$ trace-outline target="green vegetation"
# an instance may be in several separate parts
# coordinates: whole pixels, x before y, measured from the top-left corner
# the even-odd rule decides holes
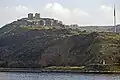
[[[64,66],[66,67],[62,66],[53,66],[44,68],[46,70],[81,70],[86,66],[77,67],[79,66],[70,67],[72,66]]]
[[[37,29],[35,30],[47,29],[45,30],[49,29],[53,29],[53,27],[47,26],[23,26],[25,27],[22,26],[21,28],[25,28],[33,30]]]

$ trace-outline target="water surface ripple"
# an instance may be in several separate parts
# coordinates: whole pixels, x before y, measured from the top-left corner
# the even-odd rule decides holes
[[[13,73],[7,72],[0,72],[0,80],[120,80],[120,75],[118,74],[80,74],[66,73],[15,73],[11,72]]]

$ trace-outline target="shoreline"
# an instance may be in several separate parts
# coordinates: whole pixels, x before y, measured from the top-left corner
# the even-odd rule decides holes
[[[120,71],[87,71],[73,70],[50,70],[38,69],[34,69],[30,68],[32,69],[26,68],[0,68],[0,72],[17,72],[30,73],[78,73],[82,74],[80,73],[89,74],[120,74]]]

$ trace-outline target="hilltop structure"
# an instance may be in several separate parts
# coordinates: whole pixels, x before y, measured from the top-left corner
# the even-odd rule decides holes
[[[35,17],[33,13],[29,13],[27,18],[23,18],[20,20],[18,21],[27,21],[28,23],[24,26],[35,26],[33,27],[37,26],[35,27],[42,26],[46,26],[50,27],[50,26],[54,27],[59,28],[63,26],[63,22],[61,21],[50,18],[42,18],[40,17],[40,13],[35,13]]]
[[[52,29],[50,28],[63,29],[70,29],[83,31],[90,32],[115,32],[120,33],[120,25],[117,25],[115,20],[115,25],[113,26],[80,26],[76,24],[70,24],[72,25],[68,24],[70,25],[63,24],[63,22],[58,20],[56,20],[52,18],[45,18],[41,17],[40,13],[34,13],[36,14],[30,13],[29,13],[27,17],[27,18],[18,19],[18,21],[14,21],[12,24],[21,26],[22,27],[31,27],[29,28],[33,27],[32,28],[38,27],[37,28],[41,27],[39,28],[43,27],[41,28],[48,28]]]

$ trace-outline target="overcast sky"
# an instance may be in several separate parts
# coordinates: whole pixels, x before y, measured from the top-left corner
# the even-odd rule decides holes
[[[19,18],[26,17],[29,12],[33,12],[33,13],[37,12],[41,13],[41,17],[51,17],[62,21],[66,24],[69,24],[76,23],[80,25],[113,25],[113,5],[116,4],[116,5],[117,23],[120,24],[120,0],[1,0],[0,5],[0,26],[4,26],[3,25],[18,19]]]

